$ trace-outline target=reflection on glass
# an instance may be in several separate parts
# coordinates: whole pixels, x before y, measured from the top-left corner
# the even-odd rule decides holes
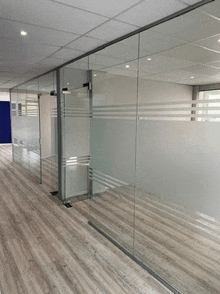
[[[217,94],[205,93],[198,93],[199,87],[193,86],[205,82],[207,77],[201,74],[205,67],[198,64],[207,62],[208,52],[198,51],[194,44],[183,44],[172,38],[184,39],[186,34],[181,28],[183,19],[185,24],[188,17],[187,15],[171,21],[176,26],[171,29],[169,22],[154,28],[155,34],[146,32],[140,34],[140,49],[138,94],[137,132],[136,175],[135,211],[135,228],[134,251],[135,256],[169,284],[181,293],[218,293],[220,286],[216,268],[220,269],[218,262],[220,255],[219,239],[220,199],[218,195],[220,170],[220,143],[218,110],[219,106]],[[158,32],[163,34],[160,40],[163,44],[159,53],[155,42],[155,51],[149,52],[150,56],[142,53],[149,51],[150,40],[158,40]]]
[[[212,42],[206,40],[211,32],[218,36],[218,27],[214,25],[217,20],[199,10],[196,10],[115,44],[61,69],[62,171],[62,200],[87,198],[89,192],[92,197],[88,202],[90,208],[91,222],[133,255],[174,288],[182,294],[196,294],[219,293],[220,285],[220,248],[219,244],[220,222],[220,180],[220,134],[219,117],[220,90],[200,92],[200,85],[219,82],[218,71],[219,53],[212,49]],[[13,90],[11,95],[14,161],[29,169],[36,177],[40,177],[39,168],[39,130],[37,126],[38,112],[37,95],[47,96],[50,86],[43,77],[37,86],[34,81]],[[50,97],[51,129],[56,125],[56,100]],[[56,138],[56,132],[51,132],[51,156],[57,159]]]
[[[88,198],[88,172],[90,157],[90,103],[88,85],[88,57],[78,62],[77,62],[61,69],[61,83],[62,93],[61,102],[62,106],[61,110],[62,128],[62,200],[64,201],[70,199],[73,201]]]
[[[57,111],[56,78],[56,72],[52,72],[39,78],[38,87],[38,93],[40,93],[40,118],[41,140],[41,152],[42,174],[42,182],[47,185],[49,191],[58,191],[58,152],[57,121]],[[50,92],[55,93],[55,95],[51,95]]]
[[[92,85],[91,151],[90,174],[90,186],[93,196],[90,203],[91,222],[131,253],[143,263],[180,293],[218,293],[220,288],[219,264],[220,252],[219,242],[220,218],[219,178],[220,170],[219,95],[219,91],[198,92],[201,84],[213,83],[219,79],[213,75],[218,73],[218,69],[210,69],[207,63],[219,61],[219,53],[204,47],[203,35],[208,38],[206,29],[203,33],[200,27],[204,20],[211,20],[200,11],[194,11],[153,28],[140,34],[139,58],[134,56],[138,46],[138,36],[130,38],[117,44],[112,45],[90,56],[89,63]]]
[[[215,122],[220,121],[220,90],[213,90],[211,91],[200,92],[199,95],[199,100],[197,104],[196,113],[199,115],[197,119],[199,121],[206,121]]]
[[[38,89],[38,79],[33,81],[26,84],[26,97],[25,101],[26,107],[26,111],[27,117],[26,115],[27,123],[27,147],[29,159],[29,171],[31,175],[32,176],[41,183],[41,164],[40,143],[40,139],[39,141],[40,135],[39,116],[39,112]]]
[[[135,166],[135,143],[136,121],[137,84],[138,36],[134,36],[126,40],[111,46],[99,52],[89,56],[89,67],[91,71],[92,85],[92,107],[91,130],[91,151],[90,174],[90,182],[93,196],[90,210],[92,223],[98,227],[108,235],[129,251],[133,253],[134,217],[134,188]]]

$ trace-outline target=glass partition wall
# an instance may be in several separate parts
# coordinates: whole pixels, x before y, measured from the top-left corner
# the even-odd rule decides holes
[[[219,293],[220,285],[220,200],[219,196],[220,150],[219,100],[217,95],[205,94],[205,84],[218,83],[220,74],[219,65],[220,53],[213,49],[212,39],[208,38],[207,31],[219,34],[212,26],[209,17],[197,9],[184,15],[118,42],[57,70],[60,81],[58,99],[62,108],[57,109],[56,93],[50,97],[50,106],[51,126],[60,130],[60,146],[57,146],[57,131],[51,131],[51,141],[50,148],[53,160],[52,170],[57,169],[58,157],[60,164],[60,186],[54,181],[53,190],[59,190],[58,196],[63,202],[67,202],[86,199],[89,208],[90,224],[127,251],[157,278],[176,293],[189,294]],[[11,93],[12,111],[13,148],[14,161],[24,166],[40,180],[41,174],[39,164],[38,124],[37,100],[49,94],[43,77],[37,80],[37,90],[35,90],[34,81],[13,89]],[[210,29],[199,34],[199,27],[205,22]],[[55,78],[52,87],[55,91]]]
[[[199,95],[200,84],[207,84],[213,81],[219,81],[219,77],[213,75],[220,74],[220,70],[212,67],[214,62],[220,59],[220,53],[211,51],[211,43],[198,41],[195,33],[201,24],[200,20],[203,16],[194,11],[148,30],[106,48],[89,56],[89,68],[92,73],[92,110],[90,140],[90,185],[93,197],[89,200],[91,224],[105,235],[130,253],[166,285],[176,293],[219,293],[220,285],[220,245],[220,206],[219,189],[220,163],[219,159],[220,149],[219,100]],[[198,21],[193,28],[189,26],[189,20],[196,17]],[[186,34],[186,30],[192,30],[194,34]]]
[[[42,175],[42,181],[47,185],[49,190],[54,192],[58,192],[58,137],[57,133],[58,129],[57,116],[57,106],[56,75],[55,71],[38,78],[38,87],[40,110],[40,131],[41,153]]]
[[[42,180],[41,175],[40,145],[39,139],[40,137],[39,109],[39,104],[37,88],[38,86],[38,81],[35,81],[24,84],[12,90],[11,94],[12,116],[12,137],[13,155],[14,161],[24,167],[29,173],[29,174],[39,182]]]
[[[58,189],[57,184],[58,173],[57,172],[57,135],[56,102],[56,96],[50,96],[50,92],[56,90],[56,79],[55,72],[52,73],[25,83],[20,86],[16,87],[11,90],[11,107],[12,129],[12,135],[13,157],[14,161],[23,167],[30,175],[33,178],[42,184],[42,172],[43,174],[43,181],[47,182],[49,189],[56,190]],[[40,116],[40,111],[45,109],[48,110]],[[44,153],[48,154],[45,159]],[[48,179],[45,178],[47,174]]]
[[[92,73],[92,107],[91,130],[91,147],[90,178],[93,196],[91,203],[91,222],[111,237],[127,250],[133,254],[134,220],[135,171],[136,129],[136,111],[138,78],[137,64],[138,66],[138,35],[115,44],[89,57],[89,67]]]

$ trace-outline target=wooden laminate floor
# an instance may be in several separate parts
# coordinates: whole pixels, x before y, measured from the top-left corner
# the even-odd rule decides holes
[[[199,212],[189,210],[182,206],[172,203],[141,190],[136,190],[135,199],[133,188],[129,186],[124,186],[109,190],[104,193],[96,196],[90,202],[84,203],[80,206],[89,206],[90,215],[94,224],[134,255],[147,266],[182,294],[220,294],[220,222]]]
[[[38,184],[29,177],[19,166],[11,161],[11,145],[0,145],[0,284],[1,294],[91,294],[125,294],[166,294],[170,293],[167,289],[120,251],[101,235],[88,225],[90,206],[91,200],[76,203],[69,209],[62,205],[55,197],[50,195],[46,182],[42,185]]]

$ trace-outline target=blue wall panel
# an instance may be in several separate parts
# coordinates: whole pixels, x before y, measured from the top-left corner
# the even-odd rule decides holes
[[[10,102],[0,101],[0,144],[5,143],[11,143],[11,128],[10,111]]]

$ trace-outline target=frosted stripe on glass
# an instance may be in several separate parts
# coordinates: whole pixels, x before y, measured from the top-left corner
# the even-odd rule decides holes
[[[140,104],[138,107],[138,119],[149,119],[153,120],[164,119],[180,120],[181,119],[188,120],[191,118],[220,118],[220,99],[211,99],[209,100],[194,100],[178,102],[161,102],[145,105],[147,104]],[[110,119],[108,118],[117,119],[131,119],[136,117],[136,105],[120,105],[113,107],[111,106],[93,107],[93,118],[99,118]]]
[[[107,186],[107,185],[112,188],[118,187],[126,185],[128,185],[129,184],[116,178],[112,177],[97,170],[93,169],[90,168],[89,173],[89,179],[97,181],[101,184]]]

